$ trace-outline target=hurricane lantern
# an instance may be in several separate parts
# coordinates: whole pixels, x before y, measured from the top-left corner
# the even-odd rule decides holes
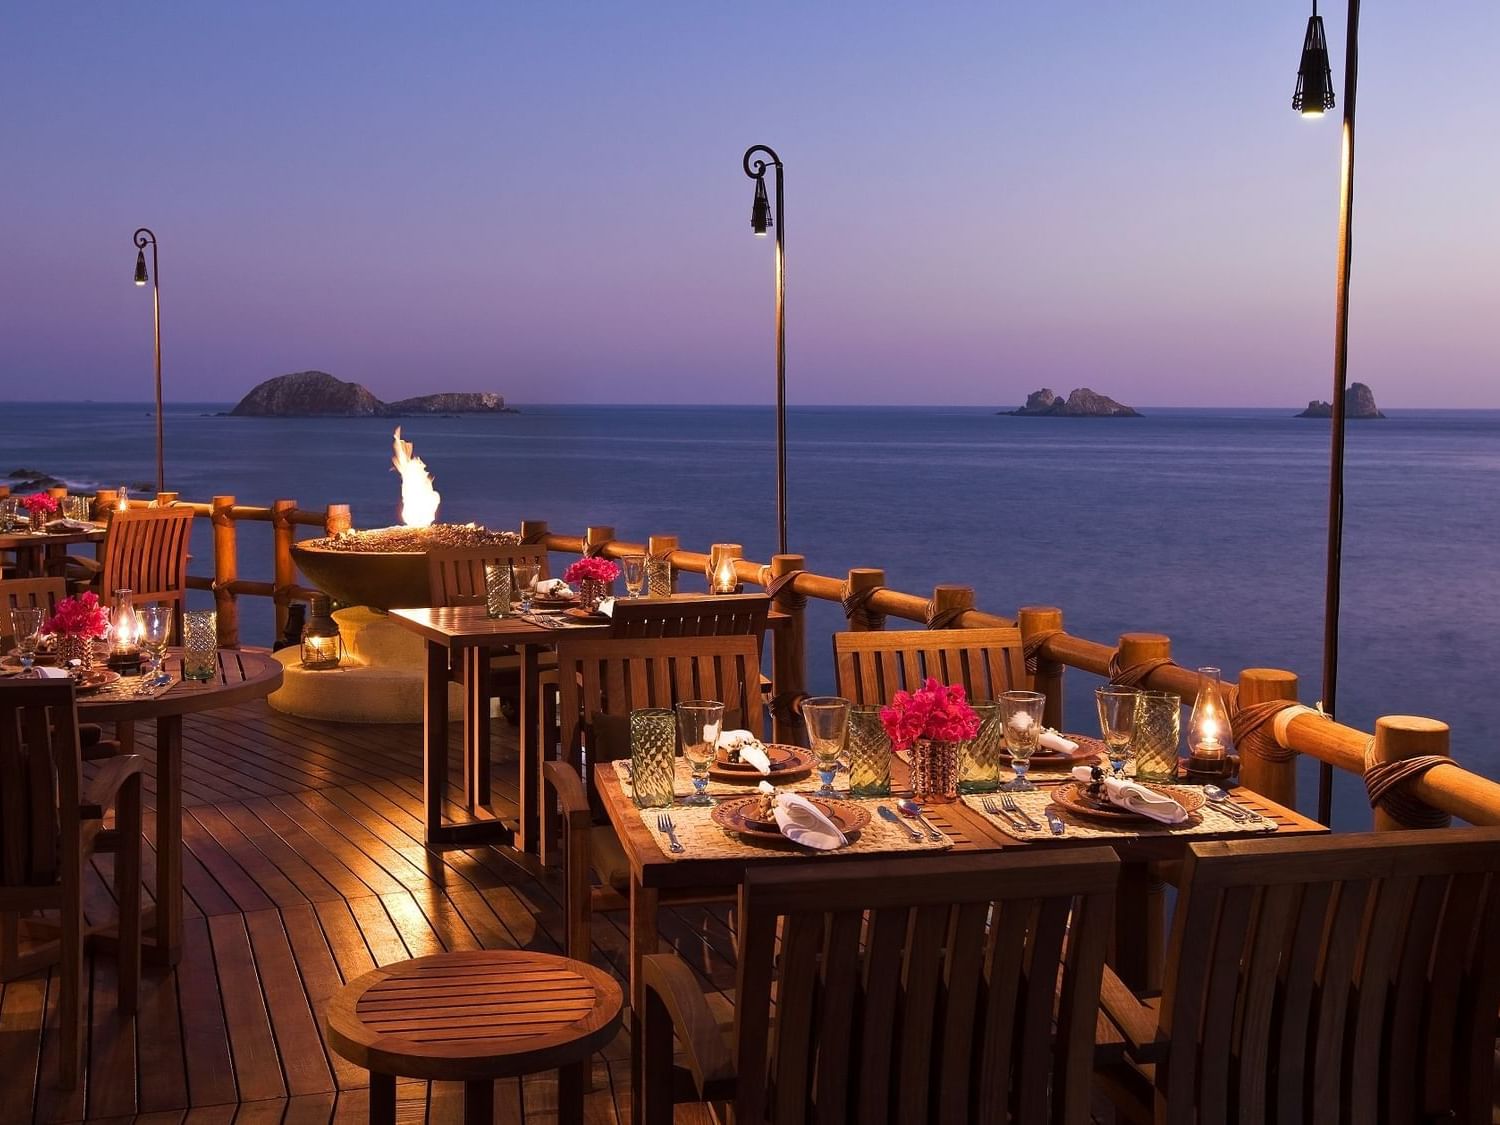
[[[338,623],[332,618],[330,597],[323,594],[314,594],[311,598],[310,615],[302,631],[301,644],[301,663],[304,668],[312,670],[334,669],[340,666],[343,656],[343,643]]]
[[[110,614],[110,634],[108,664],[112,670],[126,672],[138,672],[141,664],[140,642],[142,629],[138,614],[133,604],[133,591],[127,587],[114,590],[112,608]]]
[[[1317,13],[1315,0],[1308,24],[1292,104],[1293,109],[1308,118],[1319,118],[1335,105],[1331,69],[1322,20]]]
[[[1232,747],[1229,713],[1225,704],[1219,668],[1203,667],[1197,670],[1199,683],[1198,690],[1190,718],[1188,742],[1193,766],[1221,766],[1226,760]]]
[[[764,176],[756,176],[751,222],[752,231],[756,236],[765,237],[773,224]]]

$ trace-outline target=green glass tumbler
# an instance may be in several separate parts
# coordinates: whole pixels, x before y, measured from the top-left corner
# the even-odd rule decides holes
[[[218,676],[216,611],[191,611],[183,614],[183,647],[182,670],[184,679],[198,681],[210,681]]]
[[[1155,691],[1140,691],[1137,700],[1133,747],[1136,778],[1148,781],[1170,781],[1175,777],[1181,731],[1181,697],[1175,693]]]
[[[960,743],[958,789],[960,793],[994,792],[1000,785],[1001,750],[1003,745],[1000,707],[990,701],[971,704],[981,723],[975,738]]]
[[[881,707],[856,705],[849,708],[848,749],[851,795],[855,797],[888,797],[891,791],[890,779],[892,751],[891,741],[880,718]]]
[[[674,801],[674,776],[677,735],[676,713],[670,709],[635,709],[630,715],[632,787],[635,804],[642,808],[669,807]]]
[[[491,618],[502,618],[511,615],[513,582],[510,561],[484,564],[485,600],[487,616]]]

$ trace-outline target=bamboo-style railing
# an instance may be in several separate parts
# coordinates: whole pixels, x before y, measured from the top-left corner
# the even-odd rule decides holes
[[[1190,702],[1197,690],[1196,672],[1170,662],[1170,638],[1157,634],[1129,633],[1110,645],[1066,633],[1060,608],[1041,606],[1021,607],[1014,619],[978,610],[972,587],[938,584],[928,597],[886,588],[881,568],[856,568],[841,579],[806,571],[804,556],[785,553],[764,564],[737,557],[733,567],[741,584],[765,588],[778,578],[793,576],[779,587],[774,605],[788,620],[772,634],[773,720],[778,738],[795,737],[790,702],[806,692],[806,599],[842,604],[850,594],[862,596],[862,609],[848,616],[850,629],[881,628],[887,618],[923,625],[940,613],[956,627],[1018,626],[1035,658],[1037,688],[1048,695],[1046,722],[1063,727],[1064,675],[1067,668],[1106,678],[1120,668],[1152,666],[1139,682],[1152,689],[1175,692]],[[292,499],[277,500],[269,507],[239,505],[233,496],[217,496],[209,503],[189,503],[195,512],[210,519],[213,529],[213,575],[191,575],[189,587],[214,592],[221,644],[236,648],[240,642],[237,600],[243,596],[272,598],[278,634],[284,629],[288,606],[314,592],[299,584],[290,549],[300,525],[331,535],[352,526],[349,505],[333,504],[320,511],[300,508]],[[1384,716],[1373,735],[1304,708],[1275,727],[1276,743],[1289,755],[1241,757],[1241,782],[1286,806],[1296,804],[1297,755],[1305,755],[1360,777],[1365,774],[1367,751],[1374,762],[1389,762],[1427,755],[1450,756],[1447,726],[1413,716]],[[655,536],[645,543],[617,540],[612,526],[592,526],[581,537],[552,533],[544,521],[524,521],[521,538],[562,554],[595,554],[616,558],[628,554],[667,555],[675,573],[705,574],[709,555],[680,548],[676,536]],[[1437,765],[1408,782],[1410,794],[1433,808],[1475,824],[1500,825],[1500,784],[1452,764]],[[240,579],[236,528],[243,522],[269,522],[273,528],[273,581]],[[1228,688],[1237,691],[1241,705],[1299,698],[1296,675],[1278,669],[1246,669]],[[1400,826],[1377,809],[1376,828]],[[114,493],[100,492],[100,508],[113,507]]]

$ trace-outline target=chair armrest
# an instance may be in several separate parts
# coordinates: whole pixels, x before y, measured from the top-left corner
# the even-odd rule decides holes
[[[120,788],[129,777],[143,773],[145,759],[138,754],[116,756],[104,760],[93,777],[84,787],[80,795],[80,816],[84,819],[101,819],[106,811],[112,808]]]
[[[659,1002],[670,1016],[676,1037],[684,1047],[689,1068],[701,1095],[711,1083],[733,1082],[736,1076],[734,1059],[709,1005],[700,983],[687,963],[675,954],[653,954],[643,958],[641,971],[649,1008],[654,1000]]]
[[[555,760],[544,761],[542,766],[545,779],[556,792],[567,829],[588,828],[592,823],[592,815],[580,775],[566,762]]]
[[[1164,1052],[1165,1043],[1158,1038],[1159,1012],[1139,999],[1109,967],[1105,965],[1100,990],[1100,1002],[1104,1013],[1125,1038],[1126,1049],[1131,1058],[1140,1063],[1153,1063],[1159,1061]]]

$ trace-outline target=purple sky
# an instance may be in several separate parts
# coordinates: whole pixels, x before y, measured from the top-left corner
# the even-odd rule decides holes
[[[129,284],[135,226],[153,226],[161,240],[168,399],[231,400],[266,376],[317,366],[387,397],[447,389],[495,389],[516,401],[769,402],[772,392],[772,248],[747,230],[752,187],[738,166],[749,143],[771,143],[788,163],[789,379],[793,403],[1012,403],[1043,383],[1062,391],[1083,383],[1139,405],[1291,405],[1329,393],[1339,140],[1336,119],[1304,123],[1288,107],[1308,7],[1300,3],[822,5],[734,4],[404,4],[360,3],[17,5],[6,13],[1,128],[8,240],[0,283],[0,398],[149,397],[149,297]],[[1351,378],[1372,383],[1383,405],[1500,406],[1497,310],[1500,8],[1490,0],[1370,6],[1363,31]],[[1323,8],[1342,91],[1343,5]]]

